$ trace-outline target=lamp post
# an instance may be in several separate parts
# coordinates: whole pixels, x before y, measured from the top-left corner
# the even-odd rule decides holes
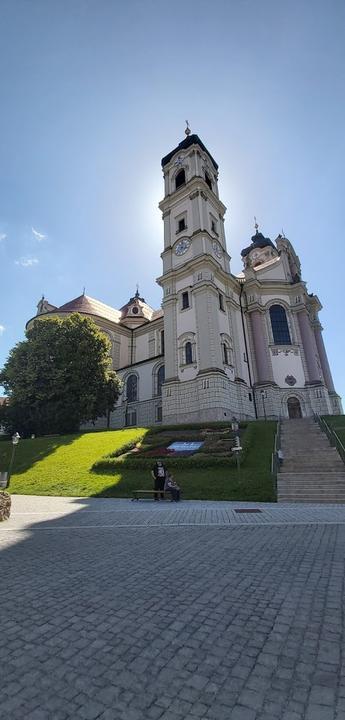
[[[7,480],[7,487],[9,486],[12,469],[15,455],[15,451],[20,439],[20,436],[18,432],[15,432],[12,437],[12,453],[9,466]]]
[[[263,408],[264,417],[265,421],[267,420],[266,413],[265,402],[266,392],[263,390],[260,391],[262,400]]]
[[[234,454],[235,452],[238,474],[238,479],[240,482],[240,454],[242,450],[242,448],[240,444],[240,438],[238,432],[239,428],[239,424],[235,416],[234,418],[233,416],[231,424],[231,428],[234,433],[236,433],[235,438],[235,446],[233,446],[232,451]]]

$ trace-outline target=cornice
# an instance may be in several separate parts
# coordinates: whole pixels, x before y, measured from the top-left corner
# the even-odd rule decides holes
[[[164,359],[165,355],[163,354],[159,354],[149,358],[124,366],[118,368],[116,372],[122,371],[126,370],[130,368],[132,369],[136,367],[136,366],[140,366],[149,363],[154,363],[159,359]]]

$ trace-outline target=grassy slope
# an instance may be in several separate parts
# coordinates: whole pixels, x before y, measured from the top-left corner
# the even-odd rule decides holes
[[[124,470],[116,474],[92,473],[89,468],[99,458],[127,442],[143,435],[147,430],[135,428],[118,431],[93,433],[53,438],[20,441],[10,487],[12,493],[45,495],[130,497],[133,489],[149,489],[153,486],[149,471]],[[183,489],[183,497],[192,499],[223,499],[269,501],[274,499],[270,469],[270,463],[276,422],[255,422],[254,435],[255,440],[248,452],[238,480],[237,468],[220,468],[183,471],[179,470],[173,474]],[[1,461],[3,453],[10,450],[9,443],[1,443],[0,452],[0,466],[2,470],[8,464]]]
[[[96,494],[109,484],[109,477],[105,475],[96,475],[90,472],[91,465],[102,455],[113,451],[127,442],[140,438],[148,430],[139,428],[132,428],[121,431],[89,433],[31,440],[21,440],[18,446],[10,488],[11,492],[20,494],[65,495],[87,496]],[[3,447],[0,447],[0,463],[3,467],[2,456]]]
[[[339,438],[345,447],[345,415],[335,415],[331,416],[324,416],[329,426],[333,428],[337,434]]]

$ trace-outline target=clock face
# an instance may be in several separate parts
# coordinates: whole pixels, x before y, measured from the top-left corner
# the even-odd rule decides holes
[[[219,258],[222,256],[222,249],[218,242],[213,242],[213,250],[216,256]]]
[[[175,254],[179,256],[184,254],[189,249],[190,245],[190,240],[186,238],[185,239],[181,239],[177,244],[175,248]]]

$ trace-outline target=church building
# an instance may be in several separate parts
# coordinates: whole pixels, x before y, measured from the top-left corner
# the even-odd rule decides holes
[[[113,367],[123,380],[123,391],[111,416],[111,426],[115,428],[133,425],[171,424],[245,419],[311,416],[315,412],[322,414],[342,413],[341,402],[335,390],[324,344],[318,314],[322,307],[317,295],[307,291],[298,257],[290,241],[280,234],[274,242],[256,229],[249,245],[242,250],[243,270],[237,277],[231,273],[224,227],[225,206],[218,195],[218,164],[198,136],[187,127],[183,141],[163,158],[164,196],[160,204],[164,227],[164,241],[162,249],[162,273],[158,280],[163,296],[161,309],[154,310],[137,291],[121,308],[115,309],[84,294],[58,308],[41,298],[36,317],[61,316],[76,312],[92,318],[110,339]],[[99,418],[98,427],[106,426],[105,418]]]

